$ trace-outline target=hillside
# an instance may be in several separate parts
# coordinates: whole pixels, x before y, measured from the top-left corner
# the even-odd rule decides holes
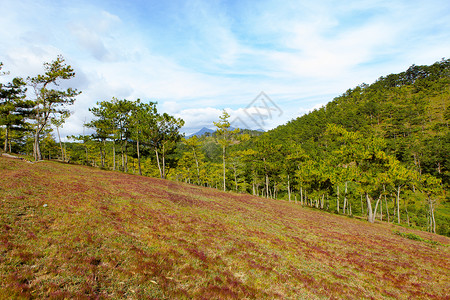
[[[335,124],[353,132],[358,131],[368,136],[377,136],[386,139],[388,152],[394,154],[401,162],[413,166],[422,173],[428,173],[442,179],[445,186],[450,186],[450,161],[447,155],[450,151],[450,133],[449,129],[450,111],[450,59],[444,59],[429,66],[419,66],[413,65],[404,72],[380,77],[377,81],[371,84],[362,84],[345,92],[322,107],[276,128],[269,133],[273,140],[293,140],[303,144],[312,142],[311,147],[315,148],[324,146],[321,140],[328,124]]]
[[[221,191],[163,180],[53,162],[32,163],[0,157],[0,299],[29,298],[94,298],[98,296],[107,299],[220,299],[328,299],[332,297],[351,299],[370,299],[447,298],[450,278],[450,238],[385,224],[371,224],[359,220],[304,208],[298,204]]]

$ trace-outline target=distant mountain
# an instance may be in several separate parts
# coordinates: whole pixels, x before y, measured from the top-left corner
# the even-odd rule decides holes
[[[190,138],[194,136],[195,136],[199,137],[204,135],[208,133],[211,134],[215,132],[216,131],[211,129],[204,127],[198,131],[197,132],[190,135],[185,138]]]
[[[197,132],[190,135],[186,136],[186,138],[190,138],[194,136],[200,137],[206,134],[212,134],[216,131],[215,130],[204,127],[198,131]],[[255,130],[247,129],[242,129],[242,128],[240,129],[241,133],[247,133],[253,135],[258,135],[264,132],[264,130],[260,129]],[[229,129],[230,130],[234,130],[235,128],[231,126]]]

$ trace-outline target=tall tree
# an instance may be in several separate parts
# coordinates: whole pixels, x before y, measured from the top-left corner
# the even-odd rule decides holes
[[[128,141],[131,137],[131,115],[133,110],[135,106],[135,102],[125,99],[121,100],[119,99],[113,98],[112,103],[112,112],[114,116],[113,120],[116,124],[118,139],[120,143],[121,157],[121,165],[122,171],[127,172],[128,170],[128,152],[127,154]]]
[[[163,115],[157,115],[156,120],[157,121],[153,124],[154,128],[150,127],[144,133],[147,139],[152,145],[154,149],[161,178],[166,178],[166,156],[167,152],[171,150],[181,138],[182,136],[179,131],[182,126],[184,125],[184,121],[182,119],[171,116],[166,113],[161,114]]]
[[[141,160],[141,144],[143,141],[143,136],[145,131],[152,130],[155,126],[157,114],[156,103],[152,102],[146,103],[141,103],[138,98],[131,110],[130,122],[131,136],[136,142],[136,147],[137,153],[139,174],[142,175]]]
[[[59,114],[63,114],[68,112],[67,105],[71,105],[75,102],[75,97],[81,93],[75,89],[69,88],[64,90],[58,88],[61,80],[67,80],[74,77],[75,73],[71,66],[65,64],[65,60],[62,56],[58,56],[57,59],[50,63],[44,63],[45,74],[41,75],[37,75],[36,77],[28,77],[29,84],[33,87],[35,94],[35,131],[33,152],[35,160],[41,160],[42,156],[40,148],[40,136],[50,120]]]
[[[217,135],[219,144],[222,146],[223,173],[223,190],[226,191],[226,148],[231,144],[233,135],[239,132],[239,128],[232,130],[230,128],[230,122],[227,120],[231,117],[224,109],[222,115],[219,117],[220,121],[218,122],[214,122],[214,124],[217,128],[216,135]]]
[[[62,161],[66,161],[65,153],[63,148],[60,133],[59,128],[62,127],[65,122],[66,119],[70,117],[70,112],[67,112],[60,115],[58,119],[56,116],[51,120],[52,126],[53,124],[56,128],[59,142],[61,154],[61,159]]]
[[[428,218],[427,230],[432,231],[430,232],[436,233],[435,207],[437,202],[437,198],[442,195],[443,189],[442,191],[441,180],[432,176],[428,174],[421,175],[420,183],[419,187],[426,196],[427,198],[428,214]]]
[[[112,150],[113,154],[113,169],[114,171],[116,166],[115,159],[115,146],[116,138],[118,130],[117,125],[115,119],[115,109],[113,103],[114,99],[113,97],[113,101],[105,101],[97,102],[97,107],[89,108],[89,110],[94,116],[96,118],[86,125],[91,128],[95,129],[95,132],[93,138],[101,143],[100,150],[102,168],[104,166],[106,158],[106,144],[108,140],[112,140],[113,148]]]
[[[204,156],[200,149],[201,144],[197,136],[196,137],[195,135],[190,138],[185,140],[185,144],[189,147],[190,151],[187,153],[191,152],[192,154],[193,159],[195,163],[196,177],[197,181],[197,185],[201,185],[200,167],[203,165]]]
[[[25,119],[30,116],[32,112],[33,102],[25,99],[26,95],[25,94],[26,90],[25,85],[26,84],[22,78],[14,78],[11,82],[5,85],[0,84],[0,125],[5,125],[5,131],[4,152],[11,152],[11,147],[10,138],[12,130],[25,130],[26,123]]]

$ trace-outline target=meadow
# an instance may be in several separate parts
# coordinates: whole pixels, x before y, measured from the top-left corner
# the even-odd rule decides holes
[[[35,163],[0,157],[0,299],[62,299],[66,298],[95,299],[450,299],[450,238],[380,222],[371,224],[363,220],[336,215],[303,207],[296,203],[221,191],[177,182],[48,161]]]

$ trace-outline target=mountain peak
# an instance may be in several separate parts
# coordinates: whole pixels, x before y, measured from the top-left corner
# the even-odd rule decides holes
[[[195,136],[199,137],[204,135],[208,133],[211,134],[214,132],[215,132],[215,130],[204,127],[202,128],[198,131],[186,137],[186,138],[190,138],[194,136]]]

